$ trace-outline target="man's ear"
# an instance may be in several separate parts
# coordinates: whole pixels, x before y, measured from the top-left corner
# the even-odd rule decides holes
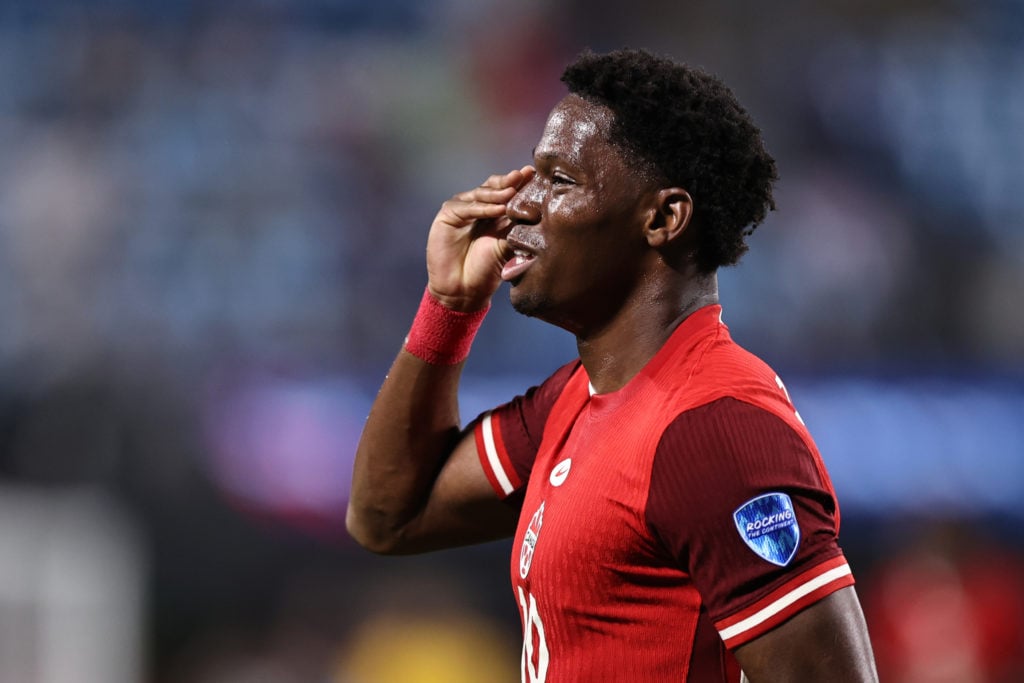
[[[676,187],[660,189],[656,195],[655,200],[656,204],[652,208],[649,221],[645,230],[645,235],[649,245],[655,248],[663,248],[678,240],[690,224],[694,208],[692,198],[686,190]]]

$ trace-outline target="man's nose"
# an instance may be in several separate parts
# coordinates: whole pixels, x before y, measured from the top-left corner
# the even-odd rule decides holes
[[[539,222],[541,213],[542,193],[541,185],[536,176],[528,181],[513,197],[508,203],[506,214],[514,223],[524,223],[531,224]]]

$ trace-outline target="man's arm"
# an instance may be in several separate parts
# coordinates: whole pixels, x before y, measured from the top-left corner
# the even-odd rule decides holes
[[[350,534],[365,547],[375,552],[391,554],[412,553],[496,539],[514,532],[515,512],[498,500],[481,467],[472,435],[461,432],[457,396],[463,362],[429,362],[402,348],[373,405],[357,449],[346,524]],[[501,268],[508,256],[504,237],[511,225],[505,213],[507,203],[534,172],[530,166],[501,176],[492,176],[481,187],[456,195],[443,205],[432,225],[427,243],[428,291],[433,300],[448,310],[463,313],[485,310],[499,285]],[[443,343],[443,330],[437,332]]]
[[[801,683],[813,681],[827,681],[831,683],[877,683],[878,678],[864,617],[854,588],[850,586],[839,590],[797,614],[776,628],[738,648],[735,655],[750,683]]]

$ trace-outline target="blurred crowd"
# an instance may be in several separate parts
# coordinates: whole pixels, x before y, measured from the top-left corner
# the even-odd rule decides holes
[[[561,97],[560,70],[579,50],[641,45],[722,75],[752,112],[779,164],[778,210],[755,232],[741,266],[721,274],[726,321],[739,341],[803,383],[814,407],[798,405],[836,455],[837,486],[856,502],[845,518],[851,560],[859,563],[887,680],[908,683],[1024,681],[1024,571],[1017,572],[1024,543],[1017,493],[1024,489],[1024,139],[1024,4],[1018,0],[841,3],[633,2],[627,11],[609,0],[541,2],[375,0],[158,3],[153,0],[0,1],[0,455],[0,625],[0,683],[126,683],[470,681],[516,679],[518,617],[506,584],[502,544],[415,560],[373,559],[352,547],[341,528],[352,450],[373,393],[401,342],[425,281],[423,258],[427,226],[441,201],[489,176],[527,163],[549,107]],[[536,382],[575,354],[568,334],[514,314],[500,293],[467,367],[467,416]],[[916,499],[906,484],[935,452],[943,459],[921,484],[936,496]],[[960,648],[941,661],[929,647],[958,633]],[[871,417],[875,440],[851,427],[850,412]],[[886,535],[894,518],[920,519]],[[950,478],[946,462],[971,472]],[[955,400],[938,395],[952,381]]]

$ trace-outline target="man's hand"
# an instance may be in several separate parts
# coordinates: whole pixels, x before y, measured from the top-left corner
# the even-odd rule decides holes
[[[483,309],[500,284],[501,268],[508,259],[507,244],[504,239],[511,226],[506,210],[507,204],[521,187],[533,177],[535,170],[531,165],[502,175],[493,175],[478,188],[457,194],[443,204],[431,227],[427,243],[428,286],[432,295],[449,308],[460,311],[474,311]]]
[[[462,364],[431,364],[405,349],[398,355],[372,407],[356,452],[346,525],[353,538],[372,551],[385,554],[413,553],[510,537],[516,528],[517,510],[498,499],[481,464],[473,432],[461,430],[458,391]],[[490,178],[479,187],[456,195],[442,205],[428,236],[427,257],[430,293],[449,309],[466,312],[483,310],[500,284],[501,269],[511,255],[505,238],[512,224],[506,213],[507,204],[535,174],[534,167],[529,166]]]

